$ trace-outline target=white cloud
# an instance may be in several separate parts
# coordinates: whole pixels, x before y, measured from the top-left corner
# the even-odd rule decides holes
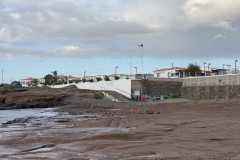
[[[9,54],[0,54],[0,60],[5,61],[13,61],[17,60],[17,59],[15,55],[11,54],[7,53]]]
[[[214,35],[211,39],[215,40],[216,39],[226,39],[226,37],[225,36],[221,34],[216,34],[218,35]]]
[[[20,14],[16,13],[11,13],[10,16],[16,19],[19,19],[20,18]]]
[[[224,25],[226,28],[226,23],[228,25],[232,22],[240,18],[240,1],[236,0],[188,0],[183,6],[183,11],[184,11],[188,21],[191,25],[198,25],[207,26],[216,25],[220,24],[221,26]],[[225,24],[221,24],[221,23],[225,23]]]
[[[238,28],[234,28],[229,22],[225,21],[222,21],[217,24],[214,24],[213,27],[217,27],[222,28],[227,30],[236,31],[237,29]]]
[[[68,51],[73,51],[80,50],[80,48],[75,46],[65,46],[64,49]]]

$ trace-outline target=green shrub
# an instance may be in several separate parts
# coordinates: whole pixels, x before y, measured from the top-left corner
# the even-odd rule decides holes
[[[103,80],[101,79],[103,78],[98,77],[96,78],[98,82]]]
[[[164,96],[164,99],[169,99],[169,97],[168,96]]]
[[[179,98],[180,97],[179,94],[175,94],[177,95],[173,95],[172,98]]]
[[[104,79],[106,81],[110,81],[110,78],[107,76],[105,76]]]
[[[6,84],[1,88],[0,89],[0,93],[8,93],[12,91],[14,87],[13,86],[13,85]]]
[[[60,80],[59,82],[58,80],[57,85],[62,85],[63,84]]]
[[[118,76],[113,77],[116,79],[114,80],[119,80],[121,78]]]

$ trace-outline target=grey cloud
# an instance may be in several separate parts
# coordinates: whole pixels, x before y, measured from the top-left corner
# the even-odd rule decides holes
[[[78,7],[75,5],[65,1],[45,6],[29,6],[13,10],[5,11],[0,12],[1,16],[0,21],[7,26],[19,26],[28,29],[28,36],[36,36],[53,37],[76,38],[81,37],[85,38],[98,37],[112,36],[120,34],[138,34],[142,33],[151,32],[149,28],[141,24],[135,22],[127,21],[119,21],[111,20],[105,17],[102,17],[102,15],[94,14],[87,9],[83,7]],[[14,27],[11,32],[20,32],[18,28]],[[21,35],[15,35],[16,37]]]
[[[219,56],[222,57],[239,55],[240,46],[236,43],[240,41],[239,35],[240,15],[239,1],[234,0],[208,0],[204,1],[188,0],[174,0],[170,1],[162,0],[151,0],[147,1],[139,0],[133,0],[130,2],[126,0],[102,1],[74,0],[64,1],[52,0],[46,1],[38,0],[32,1],[26,0],[18,1],[2,0],[0,3],[1,8],[0,13],[0,53],[9,57],[9,54],[13,55],[25,55],[35,57],[56,57],[87,58],[102,57],[106,56],[115,58],[128,57],[139,57],[139,51],[138,44],[144,43],[146,47],[144,49],[146,56],[161,58],[174,58]],[[63,47],[72,45],[80,49],[78,50],[67,50]],[[40,45],[34,49],[27,45]],[[49,45],[51,47],[41,47]],[[221,6],[220,2],[225,5]],[[18,47],[22,45],[26,47]]]
[[[229,1],[223,0],[208,0],[204,1],[196,0],[188,0],[182,7],[182,8],[185,13],[186,19],[189,24],[195,26],[195,27],[200,26],[209,26],[213,25],[222,27],[228,29],[231,25],[231,23],[239,19],[240,17],[240,1],[232,0],[227,0]],[[224,22],[225,24],[222,23]]]

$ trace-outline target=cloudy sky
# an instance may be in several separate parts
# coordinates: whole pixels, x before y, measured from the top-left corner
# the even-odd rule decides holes
[[[118,66],[117,73],[134,73],[137,66],[139,74],[142,70],[141,59],[141,48],[137,45],[144,44],[143,52],[144,54],[144,72],[150,73],[157,68],[166,68],[171,67],[172,62],[175,66],[184,67],[191,63],[196,63],[201,66],[204,62],[209,63],[216,67],[220,67],[224,64],[230,64],[233,68],[235,59],[239,60],[238,66],[240,66],[240,33],[240,0],[146,0],[52,0],[0,0],[0,69],[4,69],[4,81],[17,80],[21,78],[32,77],[41,78],[55,69],[61,74],[77,76],[82,77],[85,70],[87,75],[110,74],[115,73],[115,67]]]

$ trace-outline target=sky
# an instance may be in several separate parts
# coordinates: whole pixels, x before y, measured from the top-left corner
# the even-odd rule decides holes
[[[136,73],[136,67],[138,73],[152,73],[155,69],[170,68],[173,62],[175,67],[187,67],[189,63],[193,63],[203,67],[204,63],[211,63],[211,67],[217,67],[221,68],[223,64],[230,64],[233,68],[237,59],[237,67],[240,67],[240,0],[146,0],[52,0],[0,0],[0,68],[3,72],[3,78],[5,83],[29,77],[41,78],[55,70],[60,74],[82,77],[86,70],[86,75],[103,75],[115,73],[115,67],[118,66],[117,73],[130,74]],[[143,49],[137,45],[144,44]],[[144,64],[142,67],[142,53]]]

